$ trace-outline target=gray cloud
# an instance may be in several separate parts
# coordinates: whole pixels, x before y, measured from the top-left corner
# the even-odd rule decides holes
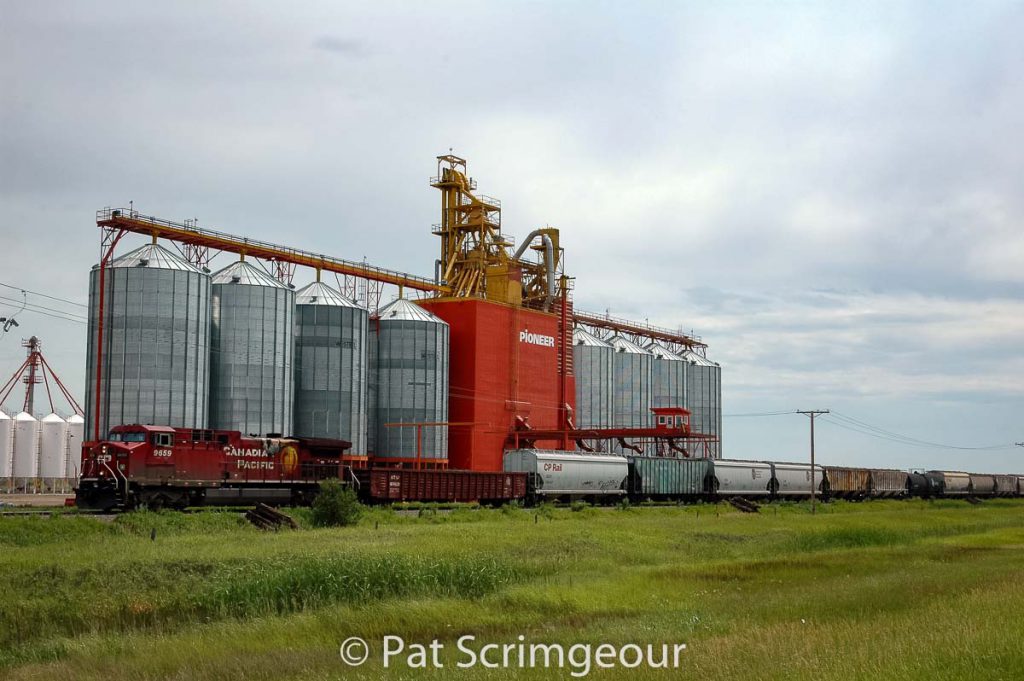
[[[503,198],[505,228],[518,236],[547,223],[561,228],[579,307],[639,318],[702,335],[726,370],[726,409],[757,411],[825,404],[894,430],[942,441],[1020,441],[1021,329],[1014,320],[1024,299],[1024,154],[1018,142],[1019,112],[1024,106],[1024,9],[1013,3],[817,3],[813,4],[593,3],[450,5],[309,3],[300,11],[207,3],[195,10],[117,1],[89,7],[57,1],[43,7],[7,2],[0,31],[0,220],[5,266],[1,281],[84,303],[87,270],[99,255],[93,210],[134,199],[141,210],[212,227],[428,275],[438,248],[429,226],[438,220],[436,191],[427,186],[436,155],[450,148],[467,157],[483,192]],[[43,336],[55,364],[80,391],[84,377],[84,326],[26,313],[22,330]],[[803,452],[805,423],[737,418],[725,427],[735,455],[756,455],[766,441],[781,452]],[[822,451],[909,466],[926,457],[837,428],[829,432]],[[0,368],[21,362],[20,337],[0,337]],[[1001,452],[993,465],[1010,469],[1018,461]]]

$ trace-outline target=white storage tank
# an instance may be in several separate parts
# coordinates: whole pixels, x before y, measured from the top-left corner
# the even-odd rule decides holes
[[[66,452],[67,422],[55,413],[51,413],[42,419],[39,424],[39,464],[38,477],[48,480],[64,478],[66,467]]]
[[[14,422],[6,413],[0,410],[0,480],[7,479],[12,477],[13,443]]]
[[[32,415],[25,412],[19,412],[14,419],[14,430],[12,476],[17,479],[33,479],[38,476],[39,452],[39,422]]]
[[[80,469],[82,445],[84,438],[84,418],[78,414],[71,416],[68,420],[67,437],[66,442],[65,477],[69,479],[77,479],[80,473]]]

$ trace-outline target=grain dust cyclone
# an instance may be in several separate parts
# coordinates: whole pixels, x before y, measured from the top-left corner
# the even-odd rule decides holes
[[[562,679],[790,680],[1024,678],[1024,431],[1024,295],[1020,123],[1024,100],[1024,9],[1006,0],[935,7],[930,3],[506,3],[302,3],[298,6],[55,1],[5,4],[0,30],[0,245],[0,679],[135,681]]]

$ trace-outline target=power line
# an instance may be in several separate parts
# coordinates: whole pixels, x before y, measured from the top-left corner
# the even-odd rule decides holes
[[[1013,445],[964,446],[960,446],[934,442],[920,439],[887,430],[855,418],[833,411],[831,417],[837,418],[844,422],[851,430],[858,429],[865,434],[873,434],[878,437],[914,446],[973,451],[1004,449]],[[840,423],[833,421],[833,425],[841,425]]]
[[[29,290],[23,288],[0,282],[0,286],[22,292],[50,299],[55,301],[69,304],[84,308],[88,307],[87,305],[73,301]]]
[[[764,412],[756,413],[726,414],[721,415],[724,418],[732,418],[755,417],[762,417],[786,415],[797,413],[796,411],[791,410],[787,411]]]
[[[86,321],[87,317],[78,313],[48,307],[34,303],[27,303],[25,306],[33,308],[37,311],[39,310],[43,310],[68,316],[80,318],[81,320]],[[21,302],[11,298],[0,295],[0,300],[11,302]]]

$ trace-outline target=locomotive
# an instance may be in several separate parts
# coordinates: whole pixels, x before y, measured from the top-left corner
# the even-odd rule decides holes
[[[321,480],[345,477],[347,469],[366,466],[366,458],[346,455],[351,445],[348,441],[310,438],[288,438],[272,435],[260,438],[244,437],[240,432],[176,428],[137,424],[114,427],[105,441],[83,443],[82,472],[76,494],[76,505],[81,508],[105,510],[145,506],[156,509],[166,506],[181,509],[189,506],[253,504],[259,502],[278,505],[304,505],[310,503]]]

